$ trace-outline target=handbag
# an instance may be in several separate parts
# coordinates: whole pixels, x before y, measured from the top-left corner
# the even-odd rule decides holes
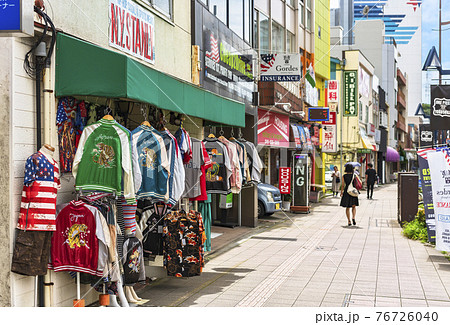
[[[336,176],[336,183],[340,183],[340,177]]]
[[[348,186],[347,192],[350,196],[357,197],[358,197],[359,193],[359,191],[354,187],[353,182],[355,174],[353,174],[352,180]]]
[[[362,183],[359,177],[357,176],[359,175],[354,175],[356,174],[353,175],[357,177],[354,177],[354,186],[358,191],[362,189]]]

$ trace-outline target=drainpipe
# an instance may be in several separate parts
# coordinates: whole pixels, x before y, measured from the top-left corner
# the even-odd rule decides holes
[[[42,144],[41,129],[41,70],[43,67],[44,62],[43,61],[46,55],[46,44],[42,41],[38,46],[35,51],[36,67],[35,92],[36,116],[36,139],[37,151],[41,148]],[[37,281],[37,300],[39,308],[44,306],[44,276],[38,276]]]

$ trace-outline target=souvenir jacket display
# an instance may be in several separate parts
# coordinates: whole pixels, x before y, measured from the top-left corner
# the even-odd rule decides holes
[[[56,220],[56,229],[52,237],[51,254],[51,266],[56,272],[63,271],[70,271],[86,273],[98,276],[103,276],[103,272],[108,261],[108,248],[111,244],[108,227],[105,219],[96,208],[88,205],[81,201],[73,201],[62,206]]]
[[[135,237],[128,237],[125,241],[123,246],[123,250],[124,254],[122,259],[122,263],[124,272],[124,285],[133,285],[140,281],[145,281],[145,273],[143,249],[140,240]]]
[[[139,199],[155,199],[153,200],[168,202],[169,198],[169,187],[170,163],[168,159],[166,148],[162,136],[153,127],[149,127],[141,124],[139,127],[132,131],[132,144],[136,149],[138,156],[139,167],[142,177],[141,185],[135,196]]]
[[[24,182],[21,201],[19,218],[17,228],[24,230],[51,231],[55,230],[57,192],[60,187],[60,178],[58,164],[52,157],[49,150],[44,147],[28,158],[25,165],[25,171]]]
[[[165,223],[163,231],[164,249],[164,264],[167,270],[167,276],[184,277],[188,277],[200,275],[204,264],[203,255],[204,231],[201,213],[191,210],[187,213],[183,211],[173,211],[167,214],[164,221]]]
[[[123,173],[123,191],[125,199],[131,204],[135,203],[135,192],[132,165],[132,151],[130,145],[130,141],[129,134],[120,127],[117,126],[114,120],[101,119],[99,122],[84,128],[75,157],[73,165],[73,173],[77,190],[83,190],[100,191],[122,193],[122,171]]]
[[[178,145],[181,151],[181,154],[183,159],[183,163],[185,164],[189,163],[189,162],[192,157],[192,142],[190,137],[188,133],[184,128],[180,127],[176,132],[174,136],[177,140]]]
[[[203,140],[207,152],[212,162],[212,167],[207,170],[206,177],[206,189],[208,193],[222,194],[226,194],[230,193],[230,184],[229,180],[231,176],[232,172],[232,167],[226,146],[220,142],[217,138],[213,137],[209,137]]]

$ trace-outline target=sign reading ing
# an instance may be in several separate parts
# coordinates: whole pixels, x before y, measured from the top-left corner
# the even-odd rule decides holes
[[[260,81],[272,81],[277,82],[296,81],[300,81],[301,74],[300,65],[300,54],[261,54],[261,61],[260,66],[261,72]]]
[[[344,116],[358,116],[358,76],[357,71],[344,71]]]
[[[327,99],[328,103],[338,103],[339,101],[339,90],[338,81],[336,80],[332,80],[328,81],[328,88]]]
[[[122,51],[152,64],[155,64],[155,29],[154,16],[148,11],[133,2],[126,0],[110,0],[109,5],[109,45]]]
[[[297,154],[293,156],[293,164],[294,168],[293,175],[293,206],[309,206],[309,162],[307,154]]]
[[[279,189],[281,194],[290,194],[291,190],[291,168],[287,167],[280,167],[279,170]]]

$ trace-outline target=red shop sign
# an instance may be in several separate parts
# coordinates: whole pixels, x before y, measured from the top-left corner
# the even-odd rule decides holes
[[[280,167],[279,170],[279,185],[280,193],[283,194],[290,194],[291,190],[291,168],[287,167]]]
[[[289,116],[259,109],[258,110],[258,145],[264,145],[280,147],[289,147]]]

